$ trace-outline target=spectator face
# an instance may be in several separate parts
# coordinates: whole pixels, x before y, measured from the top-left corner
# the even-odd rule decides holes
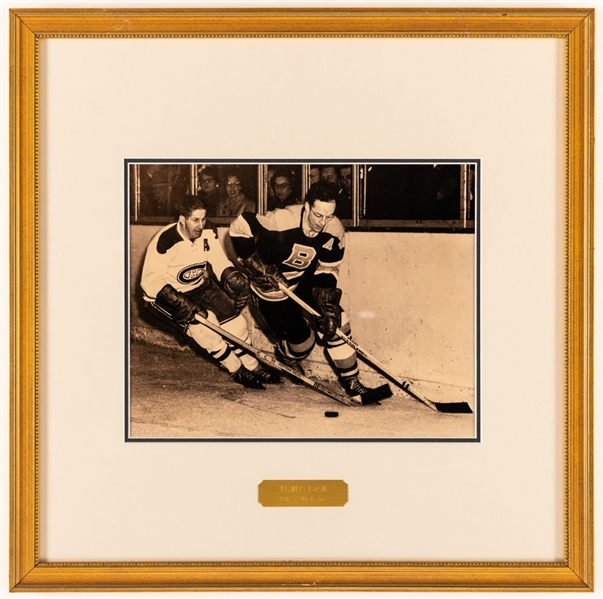
[[[351,196],[352,188],[352,167],[348,166],[340,167],[340,181],[341,185],[348,196]]]
[[[308,224],[311,230],[315,233],[320,233],[330,221],[334,218],[334,214],[336,206],[336,202],[325,202],[317,199],[311,206],[307,201],[305,205],[308,217]]]
[[[236,198],[240,194],[242,187],[238,177],[236,176],[228,176],[226,187],[227,194],[229,198]]]
[[[191,241],[200,237],[203,231],[206,220],[206,210],[202,209],[196,209],[188,217],[182,216],[180,217],[180,221],[184,228],[188,237]]]
[[[320,169],[317,167],[312,167],[310,170],[310,185],[319,182],[320,178]]]
[[[218,186],[217,182],[211,174],[202,173],[200,177],[200,184],[201,190],[205,193],[210,193],[215,191]]]
[[[290,181],[285,177],[279,177],[276,177],[273,183],[274,187],[275,195],[280,202],[285,201],[289,196],[291,194],[292,188]]]
[[[331,183],[335,184],[339,184],[339,179],[335,167],[329,166],[321,168],[320,174],[321,180]]]

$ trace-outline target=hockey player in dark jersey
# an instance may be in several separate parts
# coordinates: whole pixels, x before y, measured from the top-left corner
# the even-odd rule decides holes
[[[294,205],[263,214],[243,213],[230,225],[230,236],[235,250],[250,279],[250,286],[257,299],[259,311],[278,340],[275,353],[278,360],[303,374],[301,361],[309,355],[316,343],[315,331],[319,332],[326,342],[327,351],[341,383],[349,396],[358,397],[369,391],[358,379],[357,357],[355,351],[334,333],[339,327],[346,335],[350,335],[350,326],[345,313],[340,306],[341,290],[337,288],[338,269],[344,254],[344,227],[335,215],[338,187],[330,183],[321,181],[311,186],[303,205]],[[279,283],[285,286],[320,313],[320,317],[310,319],[300,306],[279,289]]]
[[[261,368],[255,357],[229,346],[222,337],[196,320],[195,315],[200,315],[246,342],[249,338],[246,321],[239,313],[249,299],[249,284],[246,275],[235,268],[226,256],[214,228],[206,228],[206,207],[203,199],[198,196],[187,195],[182,202],[178,222],[162,228],[153,238],[148,246],[142,272],[141,283],[147,308],[183,328],[187,335],[219,362],[228,371],[235,382],[251,388],[264,389],[263,383],[274,383],[281,382],[277,374]]]

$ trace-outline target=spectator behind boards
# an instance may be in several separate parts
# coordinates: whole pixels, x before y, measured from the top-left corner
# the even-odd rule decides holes
[[[335,166],[336,165],[321,165],[320,175],[321,181],[325,181],[337,186],[338,194],[336,216],[342,219],[352,219],[352,206],[351,189],[352,177],[351,175],[352,169],[350,165]]]
[[[221,217],[235,217],[245,212],[256,212],[256,207],[253,201],[247,198],[244,192],[240,176],[236,170],[225,172],[225,197],[221,198],[217,209],[216,216]]]
[[[300,199],[296,196],[294,189],[295,178],[292,172],[285,169],[279,169],[275,171],[270,180],[270,186],[274,193],[273,198],[268,200],[268,210],[273,210],[279,208],[283,208],[289,205],[300,203]]]
[[[216,214],[220,198],[220,181],[216,170],[210,166],[206,166],[198,171],[198,194],[202,197],[207,208],[207,217],[216,216]]]

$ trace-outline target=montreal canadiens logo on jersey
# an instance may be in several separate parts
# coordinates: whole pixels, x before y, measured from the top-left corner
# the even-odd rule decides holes
[[[202,278],[206,268],[206,262],[203,262],[189,266],[183,269],[178,273],[177,278],[178,281],[183,284],[193,284],[197,282]]]

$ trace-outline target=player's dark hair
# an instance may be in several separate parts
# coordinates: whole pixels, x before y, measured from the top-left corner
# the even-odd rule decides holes
[[[294,174],[290,171],[286,169],[280,168],[275,171],[270,180],[270,184],[273,190],[275,185],[276,178],[286,178],[292,188],[294,185]]]
[[[217,170],[211,166],[208,166],[204,167],[198,171],[198,175],[199,179],[202,175],[207,175],[213,177],[213,178],[218,185],[220,183],[219,178]]]
[[[322,170],[326,168],[330,168],[334,169],[336,175],[339,177],[340,173],[339,174],[340,165],[326,164],[319,165],[319,167],[322,175]]]
[[[200,196],[196,195],[186,194],[180,203],[179,208],[179,215],[189,218],[195,210],[207,210],[206,203]]]
[[[336,184],[325,181],[320,181],[311,185],[311,186],[306,195],[305,201],[311,205],[312,207],[316,201],[331,202],[336,202],[338,197],[339,189]]]

